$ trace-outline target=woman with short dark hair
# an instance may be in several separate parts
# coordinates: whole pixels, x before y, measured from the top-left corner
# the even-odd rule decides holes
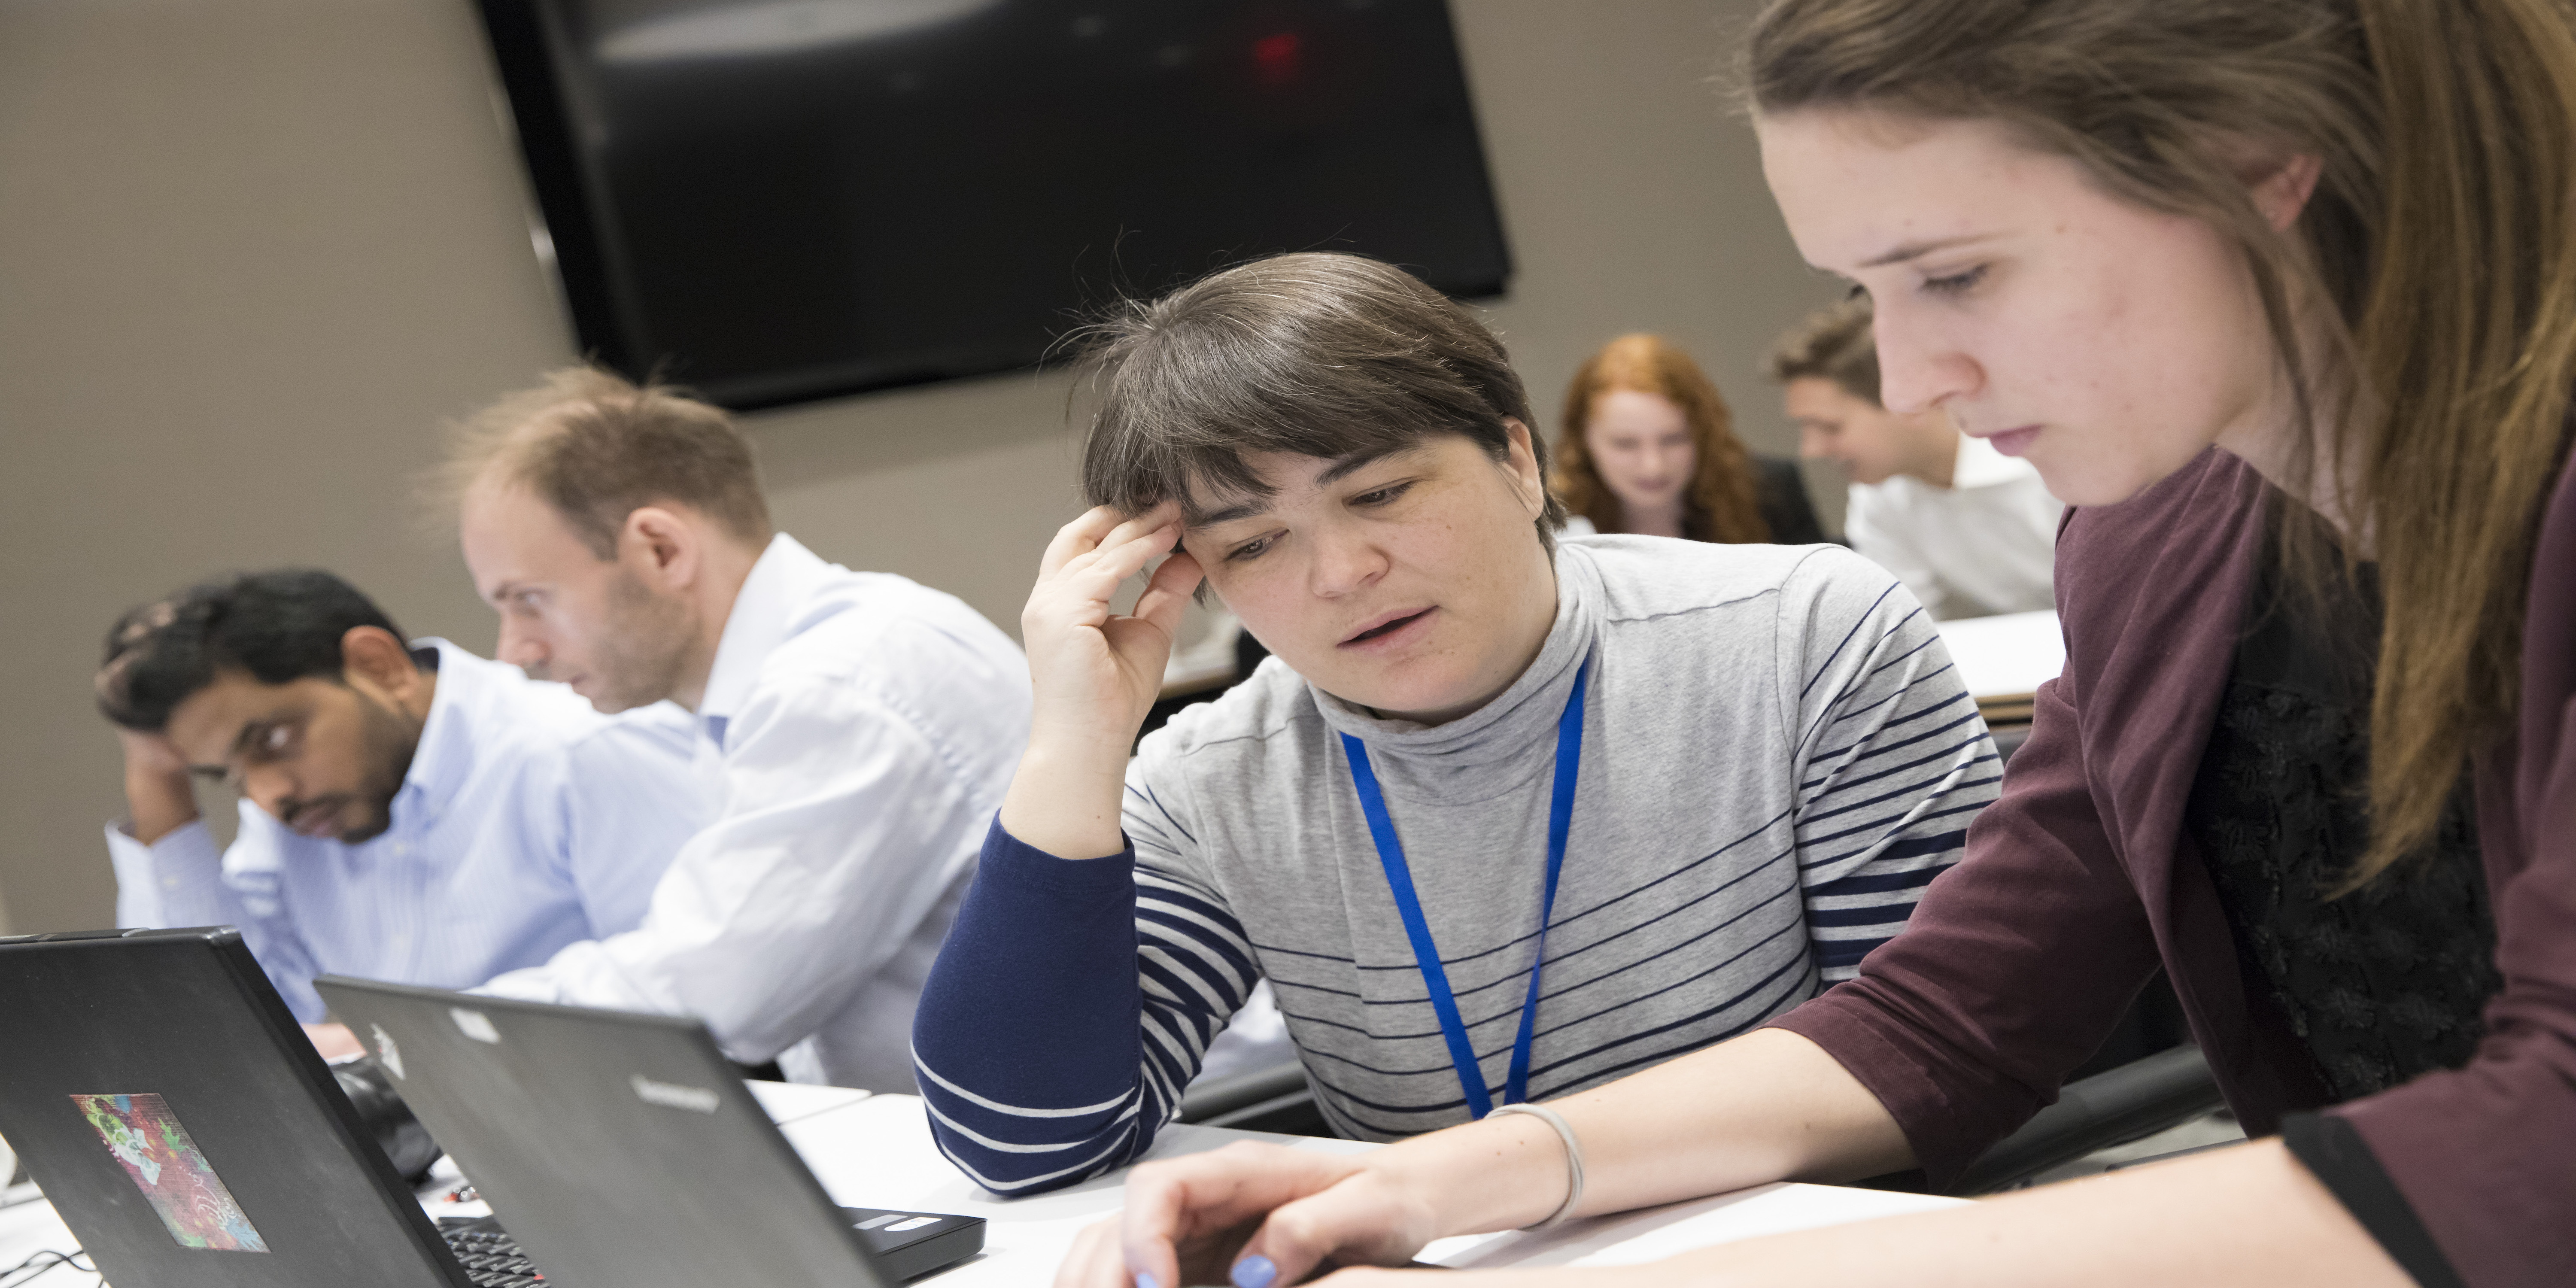
[[[941,1147],[979,1183],[1008,1194],[1067,1185],[1132,1160],[1170,1117],[1208,1042],[1259,979],[1270,979],[1327,1119],[1352,1137],[1391,1140],[1484,1115],[1491,1106],[1578,1089],[1719,1040],[1795,1007],[1896,931],[1928,881],[1951,862],[1998,777],[1992,744],[1928,620],[1887,575],[1836,547],[1723,546],[1613,535],[1555,543],[1544,448],[1501,344],[1467,312],[1396,268],[1349,256],[1306,254],[1242,265],[1133,310],[1104,329],[1099,409],[1083,462],[1093,509],[1057,535],[1022,620],[1038,701],[1032,740],[918,1012],[915,1059]],[[1128,748],[1157,688],[1182,603],[1202,579],[1275,655],[1243,684]],[[1111,608],[1120,585],[1162,558],[1130,613]]]

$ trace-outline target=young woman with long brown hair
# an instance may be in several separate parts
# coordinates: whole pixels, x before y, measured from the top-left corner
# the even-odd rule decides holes
[[[1750,89],[1770,183],[1805,258],[1868,290],[1890,408],[1944,407],[1964,430],[2034,462],[2073,513],[2060,540],[2058,585],[2070,656],[1961,864],[1932,886],[1907,931],[1864,960],[1858,977],[1761,1031],[1555,1104],[1568,1135],[1524,1112],[1344,1159],[1248,1148],[1138,1170],[1124,1222],[1077,1247],[1066,1279],[1103,1286],[1213,1263],[1245,1288],[1292,1282],[1320,1263],[1398,1262],[1429,1238],[1660,1203],[1784,1178],[1839,1180],[1918,1166],[1941,1185],[2043,1103],[2161,965],[2252,1144],[1957,1209],[1714,1248],[1659,1266],[1587,1273],[1744,1284],[2569,1284],[2576,1270],[2576,753],[2576,475],[2565,468],[2576,360],[2576,16],[2555,0],[1774,0],[1751,36]]]
[[[1730,410],[1715,385],[1689,356],[1660,336],[1638,333],[1617,338],[1585,360],[1568,388],[1551,485],[1570,513],[1569,531],[1656,535],[1719,543],[1814,544],[1825,540],[1794,461],[1757,458],[1732,433]]]

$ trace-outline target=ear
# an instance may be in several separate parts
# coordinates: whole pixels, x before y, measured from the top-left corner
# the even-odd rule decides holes
[[[1546,487],[1537,465],[1532,432],[1529,426],[1517,418],[1507,416],[1504,420],[1509,442],[1507,457],[1503,464],[1529,517],[1534,520],[1546,510]]]
[[[2284,232],[2294,225],[2310,199],[2321,176],[2322,160],[2317,155],[2298,153],[2279,161],[2250,181],[2250,193],[2258,211],[2275,230]]]
[[[629,513],[619,535],[620,559],[628,561],[650,582],[664,589],[683,589],[693,584],[702,570],[704,555],[704,535],[692,516],[660,506],[644,506]]]
[[[355,626],[341,636],[344,677],[350,685],[406,707],[427,690],[430,680],[412,659],[408,646],[392,633],[376,626]]]

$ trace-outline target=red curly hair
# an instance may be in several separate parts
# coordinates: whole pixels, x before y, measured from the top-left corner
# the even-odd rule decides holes
[[[1622,531],[1620,500],[1601,479],[1586,446],[1586,432],[1595,402],[1604,394],[1622,389],[1660,396],[1681,409],[1691,430],[1695,452],[1695,474],[1685,496],[1684,534],[1691,539],[1719,543],[1768,543],[1773,534],[1759,507],[1756,479],[1749,454],[1731,430],[1731,412],[1714,384],[1688,356],[1658,336],[1638,332],[1612,340],[1581,366],[1568,391],[1551,485],[1571,512],[1587,516],[1601,532]]]

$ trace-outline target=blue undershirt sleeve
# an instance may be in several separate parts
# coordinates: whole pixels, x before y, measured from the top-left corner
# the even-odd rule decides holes
[[[978,872],[923,990],[914,1026],[914,1058],[934,1137],[945,1155],[980,1185],[1004,1196],[1055,1188],[1118,1166],[1144,1151],[1164,1115],[1145,1106],[1134,850],[1094,860],[1065,860],[1023,844],[995,820],[987,834]]]

